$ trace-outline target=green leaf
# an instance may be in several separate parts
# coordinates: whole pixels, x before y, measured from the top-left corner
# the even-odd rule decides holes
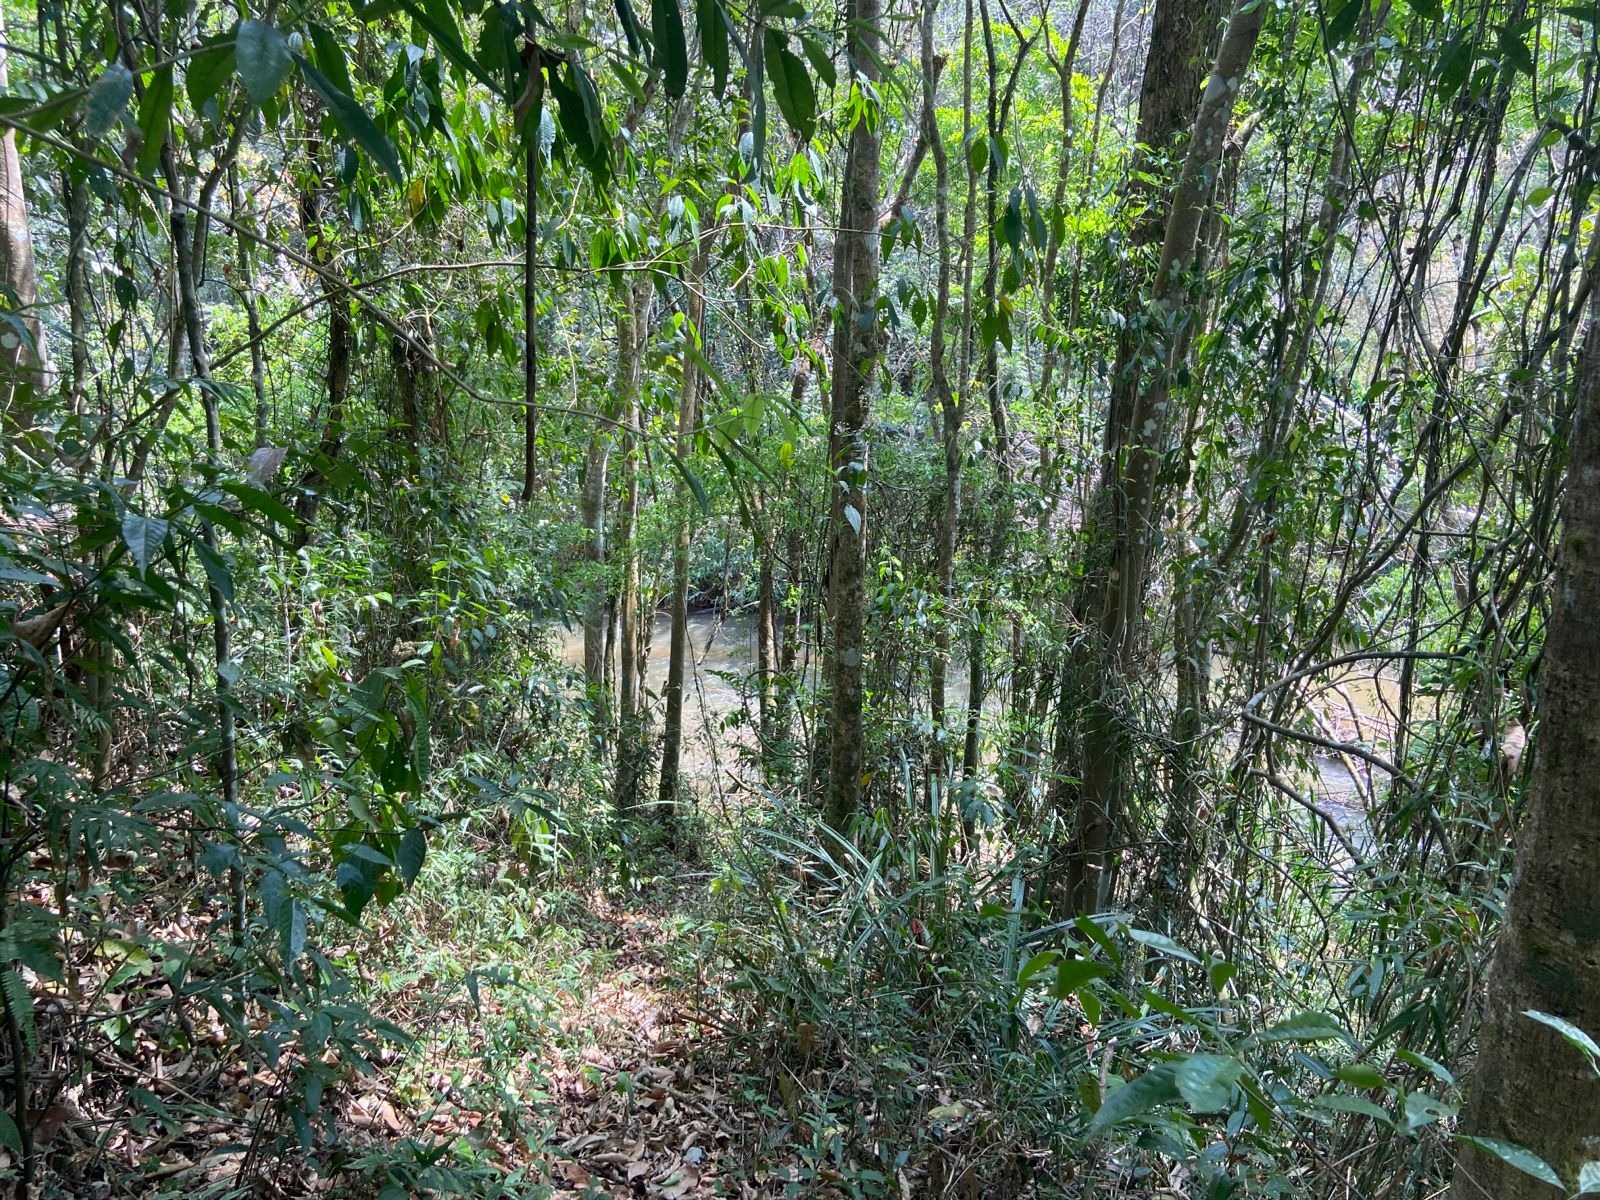
[[[809,142],[814,135],[816,119],[816,97],[814,87],[802,61],[787,47],[787,37],[770,27],[765,34],[766,60],[780,111],[791,128],[803,142]]]
[[[163,519],[144,516],[130,511],[122,520],[121,535],[139,571],[143,574],[158,553],[169,532],[169,522]]]
[[[304,907],[298,899],[292,898],[285,902],[279,912],[278,927],[282,957],[286,963],[294,963],[304,951],[307,935],[307,915]]]
[[[1035,978],[1059,960],[1062,956],[1060,950],[1048,949],[1034,954],[1024,965],[1017,975],[1016,988],[1018,993],[1023,992]]]
[[[1501,28],[1498,33],[1498,46],[1503,61],[1508,63],[1515,69],[1531,77],[1537,72],[1534,58],[1528,46],[1514,27],[1508,25]]]
[[[651,48],[630,0],[614,0],[615,8],[629,47],[630,55],[649,61]]]
[[[818,82],[824,87],[835,88],[837,80],[836,71],[831,57],[826,48],[813,37],[802,35],[800,39],[805,56],[811,64]]]
[[[170,126],[174,94],[173,68],[169,65],[155,71],[140,103],[137,121],[143,137],[136,161],[136,167],[141,175],[153,175],[158,167]]]
[[[320,24],[312,23],[309,28],[313,47],[313,60],[319,70],[330,79],[336,88],[347,94],[353,94],[354,88],[348,70],[347,60],[343,48],[329,30]]]
[[[234,600],[235,593],[232,573],[225,559],[203,541],[197,541],[194,546],[210,584],[223,599],[230,603]]]
[[[275,96],[293,66],[293,56],[285,36],[272,26],[260,21],[251,19],[241,22],[235,40],[236,69],[251,101],[258,106]]]
[[[110,64],[89,88],[85,132],[89,138],[103,138],[116,124],[125,110],[133,90],[133,76],[127,67],[118,61]]]
[[[1349,1037],[1347,1031],[1332,1017],[1324,1013],[1308,1011],[1296,1015],[1273,1026],[1261,1034],[1261,1040],[1268,1042],[1290,1041],[1301,1042],[1315,1042]]]
[[[402,880],[408,888],[413,885],[421,871],[426,855],[426,835],[421,827],[412,827],[406,831],[402,837],[396,856],[396,860]]]
[[[433,38],[440,51],[445,57],[489,88],[491,92],[506,99],[505,90],[488,70],[468,51],[463,43],[447,0],[427,0],[423,5],[410,0],[398,0],[399,5]]]
[[[11,1114],[0,1108],[0,1145],[8,1149],[20,1160],[24,1156],[24,1151],[20,1132]]]
[[[696,23],[702,58],[712,73],[714,91],[719,97],[724,93],[730,65],[729,42],[729,29],[719,0],[696,0]]]
[[[1460,1134],[1456,1134],[1457,1140],[1494,1157],[1522,1172],[1549,1185],[1565,1191],[1564,1184],[1555,1170],[1535,1153],[1515,1144],[1496,1139]],[[1580,1178],[1580,1194],[1582,1189],[1582,1182]]]
[[[396,184],[403,182],[403,172],[395,147],[386,134],[376,125],[357,101],[340,90],[305,58],[297,55],[295,59],[303,78],[323,98],[336,125],[363,149]]]
[[[1014,253],[1019,252],[1024,232],[1022,213],[1022,195],[1020,187],[1013,187],[1007,202],[1002,222],[1002,229],[1004,241]]]
[[[677,0],[652,0],[651,20],[657,58],[662,68],[664,89],[669,97],[682,97],[686,88],[688,72],[688,57],[681,11]]]
[[[1353,1063],[1338,1067],[1334,1073],[1336,1078],[1355,1087],[1366,1089],[1385,1087],[1387,1082],[1381,1072],[1369,1064]]]
[[[1109,971],[1107,965],[1090,960],[1061,958],[1057,966],[1056,980],[1051,994],[1058,999],[1063,999],[1078,992],[1082,988],[1093,980],[1105,976]]]
[[[1354,32],[1367,0],[1344,0],[1342,7],[1328,18],[1325,30],[1325,43],[1330,51],[1335,49]]]
[[[1459,34],[1449,40],[1439,58],[1439,73],[1438,77],[1441,96],[1444,100],[1450,100],[1458,93],[1469,77],[1476,54],[1476,46],[1466,38]]]
[[[1185,961],[1198,964],[1199,960],[1194,954],[1167,936],[1151,931],[1131,928],[1127,932],[1133,940],[1159,953]]]
[[[1407,0],[1409,7],[1421,17],[1428,20],[1436,20],[1443,15],[1443,8],[1441,0]]]
[[[1180,1098],[1176,1080],[1176,1069],[1170,1065],[1163,1065],[1109,1092],[1103,1103],[1090,1122],[1088,1127],[1091,1134],[1101,1132],[1111,1126],[1146,1113],[1160,1104],[1174,1102]]]
[[[1457,1111],[1456,1106],[1440,1100],[1425,1092],[1414,1092],[1406,1095],[1403,1108],[1408,1131],[1414,1131],[1440,1120],[1455,1116]]]
[[[1588,1033],[1564,1018],[1545,1012],[1534,1010],[1528,1010],[1523,1014],[1531,1019],[1557,1031],[1573,1046],[1582,1051],[1594,1062],[1600,1059],[1600,1046]]]
[[[1311,1102],[1314,1107],[1326,1110],[1366,1115],[1388,1127],[1393,1127],[1393,1119],[1385,1109],[1364,1097],[1340,1093],[1329,1093],[1313,1097]]]
[[[1202,1114],[1222,1112],[1231,1108],[1235,1083],[1243,1072],[1243,1064],[1231,1056],[1210,1054],[1194,1054],[1177,1065],[1175,1075],[1177,1089],[1193,1113]]]
[[[217,96],[226,80],[235,72],[236,59],[233,41],[227,38],[207,39],[213,44],[191,56],[185,67],[185,91],[191,105],[197,112]]]
[[[1411,1065],[1427,1071],[1446,1085],[1454,1085],[1455,1081],[1453,1074],[1441,1064],[1425,1055],[1406,1049],[1401,1049],[1396,1052],[1395,1057]]]

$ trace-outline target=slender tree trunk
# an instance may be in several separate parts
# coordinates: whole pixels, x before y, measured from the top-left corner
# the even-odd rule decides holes
[[[329,469],[337,462],[344,444],[345,409],[350,383],[353,331],[348,297],[325,273],[318,276],[327,311],[327,355],[325,365],[327,384],[327,405],[315,458],[300,480],[301,494],[295,505],[301,526],[296,535],[296,545],[302,547],[310,542]],[[306,186],[299,197],[300,219],[310,255],[326,273],[334,263],[324,209],[326,180]],[[306,150],[313,165],[318,163],[320,144],[317,138],[310,138]],[[307,114],[308,125],[313,123],[312,114]]]
[[[1530,1011],[1550,1014],[1600,1038],[1600,874],[1594,863],[1600,840],[1600,806],[1595,803],[1595,775],[1600,766],[1600,553],[1600,311],[1591,305],[1591,321],[1578,362],[1575,412],[1567,480],[1565,524],[1545,641],[1540,719],[1526,823],[1518,839],[1515,877],[1488,982],[1486,1011],[1463,1124],[1465,1132],[1519,1145],[1538,1153],[1572,1188],[1582,1165],[1600,1158],[1600,1080],[1593,1065],[1557,1031],[1524,1015]],[[1462,1146],[1451,1195],[1459,1200],[1545,1200],[1551,1188],[1491,1155]]]
[[[947,153],[936,122],[939,67],[934,40],[934,22],[939,0],[926,0],[921,23],[921,45],[923,77],[922,135],[930,148],[935,166],[934,218],[937,278],[929,347],[930,378],[939,421],[943,454],[944,482],[937,534],[936,573],[942,611],[935,625],[934,651],[930,664],[930,710],[933,735],[932,773],[939,778],[948,774],[948,732],[946,728],[947,682],[951,643],[949,628],[955,614],[954,564],[962,501],[960,437],[964,412],[950,383],[946,361],[946,327],[948,323],[952,268],[949,229],[949,174]]]
[[[837,307],[834,319],[830,439],[830,461],[834,482],[830,512],[829,604],[831,624],[826,675],[830,690],[829,768],[825,816],[832,829],[843,833],[859,810],[863,756],[863,663],[866,613],[865,546],[868,517],[865,488],[868,466],[867,431],[872,370],[882,349],[876,306],[879,264],[879,236],[876,223],[882,140],[876,114],[859,118],[850,133],[842,189],[839,232],[836,237],[832,288]],[[856,74],[870,85],[878,80],[880,0],[850,0],[849,50]]]
[[[616,530],[616,548],[621,557],[618,601],[618,753],[614,789],[615,808],[622,813],[635,806],[645,755],[641,726],[643,721],[641,654],[643,643],[640,596],[641,576],[637,529],[640,507],[638,434],[640,423],[641,355],[652,285],[649,273],[641,271],[625,292],[617,321],[618,353],[615,393],[623,420],[621,453],[622,495]]]
[[[254,445],[259,449],[267,444],[270,415],[265,382],[265,349],[257,299],[254,251],[251,239],[242,236],[235,239],[240,295],[245,310],[251,363],[251,379],[254,404]],[[239,184],[237,170],[229,167],[229,192],[233,219],[237,222],[244,220],[248,210],[246,198]]]
[[[530,30],[529,94],[533,103],[523,119],[524,167],[525,186],[523,292],[524,349],[523,356],[524,393],[524,456],[521,500],[526,504],[532,501],[537,483],[538,383],[537,288],[538,204],[543,156],[540,141],[543,84],[537,43],[531,40]]]
[[[671,815],[679,796],[685,678],[691,650],[688,625],[688,605],[694,509],[692,495],[685,474],[689,467],[697,421],[700,374],[697,354],[684,354],[679,409],[674,452],[681,470],[675,494],[678,508],[674,542],[672,607],[668,665],[663,695],[665,710],[658,798],[664,813]],[[703,346],[701,336],[704,319],[704,279],[709,263],[709,248],[703,245],[692,261],[686,294],[684,338],[697,347]]]

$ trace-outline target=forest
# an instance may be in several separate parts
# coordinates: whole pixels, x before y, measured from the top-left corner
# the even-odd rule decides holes
[[[191,0],[187,0],[0,0],[0,1191],[21,1198],[703,1197],[1546,1200],[1600,1192],[1600,7],[1546,0]]]

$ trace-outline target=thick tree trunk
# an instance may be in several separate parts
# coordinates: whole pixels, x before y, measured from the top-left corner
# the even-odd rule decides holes
[[[1600,1158],[1600,1081],[1586,1056],[1555,1030],[1524,1015],[1529,1010],[1557,1016],[1600,1038],[1600,826],[1594,780],[1600,765],[1600,551],[1600,313],[1592,318],[1577,366],[1577,395],[1566,492],[1565,525],[1546,636],[1538,737],[1526,823],[1518,839],[1516,872],[1488,983],[1487,1007],[1463,1125],[1464,1132],[1520,1145],[1537,1153],[1573,1187],[1581,1165]],[[1546,1200],[1551,1188],[1494,1157],[1463,1145],[1451,1194],[1458,1200]]]
[[[1101,482],[1090,514],[1085,547],[1089,561],[1078,603],[1079,615],[1092,631],[1075,663],[1082,705],[1080,732],[1082,786],[1062,897],[1071,911],[1090,911],[1104,902],[1120,818],[1128,744],[1124,688],[1144,622],[1143,597],[1161,496],[1158,481],[1160,468],[1170,451],[1173,370],[1184,358],[1193,335],[1194,307],[1190,302],[1191,279],[1205,208],[1222,161],[1236,99],[1261,29],[1266,7],[1255,0],[1241,0],[1230,20],[1203,96],[1173,199],[1145,320],[1146,345],[1134,361],[1154,360],[1156,369],[1137,386],[1124,430],[1126,438]]]
[[[843,833],[859,809],[863,758],[863,658],[865,651],[865,543],[868,517],[865,488],[868,466],[867,430],[872,369],[882,349],[876,305],[879,265],[879,235],[876,222],[882,141],[876,119],[860,118],[851,131],[843,180],[839,231],[835,243],[833,293],[837,305],[833,337],[830,460],[834,481],[830,511],[829,605],[831,624],[826,675],[830,691],[829,764],[825,817],[832,828]],[[850,0],[849,50],[856,72],[870,84],[878,80],[880,0]]]

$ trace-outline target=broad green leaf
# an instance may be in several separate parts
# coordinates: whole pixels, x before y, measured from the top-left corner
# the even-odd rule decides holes
[[[331,32],[321,24],[313,23],[309,27],[313,49],[312,59],[319,70],[342,92],[353,95],[354,87],[349,74],[347,60],[343,48]]]
[[[730,64],[729,43],[729,29],[719,0],[696,0],[696,24],[702,59],[712,73],[714,91],[719,98],[725,91]]]
[[[1414,1092],[1406,1095],[1403,1108],[1407,1129],[1413,1131],[1422,1128],[1439,1120],[1455,1116],[1457,1111],[1456,1106],[1440,1100],[1425,1092]]]
[[[1536,72],[1536,64],[1532,53],[1520,34],[1511,25],[1500,28],[1498,36],[1498,46],[1503,61],[1508,63],[1515,69],[1532,77]]]
[[[681,11],[677,0],[652,0],[651,21],[657,59],[662,69],[664,89],[669,97],[682,97],[686,88],[688,72],[688,56]]]
[[[1091,960],[1062,958],[1057,965],[1056,980],[1052,990],[1052,995],[1061,999],[1076,993],[1092,980],[1105,976],[1110,969],[1105,965]]]
[[[650,55],[651,47],[632,5],[631,0],[614,0],[616,11],[629,47],[629,51],[633,56],[647,60]]]
[[[24,1153],[20,1132],[11,1114],[0,1108],[0,1145],[11,1151],[20,1160]]]
[[[780,110],[786,121],[803,142],[809,142],[814,135],[816,119],[816,97],[814,87],[803,63],[787,46],[787,39],[776,30],[768,29],[766,33],[766,61]]]
[[[1022,193],[1020,187],[1013,187],[1007,202],[1002,221],[1002,229],[1004,241],[1015,253],[1020,251],[1024,230],[1022,212]]]
[[[130,512],[122,518],[121,535],[140,573],[145,572],[159,551],[169,532],[169,524],[167,520]]]
[[[1334,1073],[1336,1078],[1355,1087],[1366,1089],[1386,1087],[1386,1080],[1378,1069],[1369,1064],[1353,1063],[1338,1067]]]
[[[414,883],[421,871],[426,856],[426,835],[420,827],[412,827],[403,834],[396,856],[396,861],[404,884],[409,887]]]
[[[814,70],[816,79],[822,86],[831,88],[836,86],[836,71],[831,57],[824,46],[813,37],[802,35],[800,39],[805,56]]]
[[[1088,1127],[1091,1134],[1100,1132],[1113,1125],[1141,1115],[1162,1104],[1174,1102],[1180,1098],[1176,1080],[1176,1069],[1170,1065],[1162,1065],[1132,1081],[1109,1091],[1103,1103],[1090,1122]]]
[[[258,106],[275,96],[293,66],[293,57],[287,40],[281,32],[264,22],[251,19],[241,22],[235,40],[236,69],[251,101]]]
[[[1524,1015],[1557,1031],[1573,1046],[1588,1055],[1592,1062],[1600,1059],[1600,1046],[1588,1033],[1564,1018],[1545,1012],[1534,1010],[1526,1010]]]
[[[1287,1041],[1304,1042],[1314,1042],[1348,1037],[1347,1031],[1332,1017],[1324,1013],[1307,1011],[1300,1013],[1273,1026],[1261,1034],[1261,1040],[1269,1042]]]
[[[1061,951],[1049,949],[1034,954],[1024,965],[1017,975],[1016,988],[1019,993],[1025,990],[1034,979],[1061,958]]]
[[[403,182],[403,172],[396,150],[387,135],[376,125],[357,101],[340,90],[304,57],[294,56],[304,80],[323,98],[336,125],[363,149],[396,184]]]
[[[1386,1126],[1392,1127],[1394,1123],[1390,1114],[1380,1106],[1364,1097],[1340,1093],[1329,1093],[1314,1097],[1311,1102],[1314,1107],[1326,1110],[1359,1114],[1368,1116]]]
[[[299,900],[291,898],[280,908],[278,928],[280,936],[280,947],[284,961],[289,964],[295,962],[304,951],[307,935],[307,915],[304,907]]]
[[[1453,1085],[1455,1081],[1453,1074],[1444,1066],[1428,1056],[1406,1049],[1401,1049],[1396,1052],[1397,1058],[1411,1065],[1427,1071],[1446,1085]]]
[[[223,85],[235,71],[235,51],[232,39],[223,37],[209,40],[213,44],[191,56],[185,66],[185,91],[191,105],[198,112],[217,96]]]
[[[1191,952],[1167,936],[1152,931],[1130,928],[1127,932],[1133,940],[1156,952],[1185,961],[1198,964],[1200,960]]]
[[[140,174],[150,176],[156,172],[170,128],[174,95],[173,68],[169,65],[155,71],[140,103],[137,120],[143,138],[136,161],[136,167]]]
[[[1175,1076],[1177,1089],[1193,1113],[1202,1114],[1221,1112],[1231,1108],[1235,1084],[1243,1071],[1243,1064],[1231,1056],[1210,1054],[1195,1054],[1176,1065]]]
[[[103,138],[116,124],[125,110],[133,90],[133,75],[122,62],[112,62],[88,89],[85,132],[89,138]]]
[[[1334,50],[1354,32],[1367,0],[1343,0],[1342,6],[1335,12],[1328,16],[1325,31],[1326,46],[1330,51]]]
[[[1565,1191],[1564,1184],[1556,1171],[1537,1154],[1518,1145],[1497,1139],[1461,1134],[1456,1134],[1457,1140],[1501,1160],[1516,1169],[1551,1186]],[[1583,1188],[1580,1178],[1580,1194]]]

